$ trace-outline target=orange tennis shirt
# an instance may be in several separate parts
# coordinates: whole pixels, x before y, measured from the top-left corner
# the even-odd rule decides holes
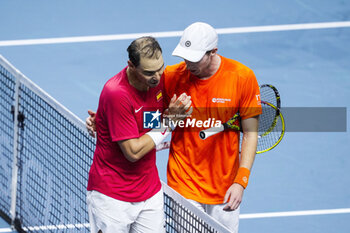
[[[186,64],[183,62],[166,68],[164,73],[165,91],[165,104],[168,104],[174,93],[178,96],[184,92],[191,97],[193,109],[192,115],[184,121],[181,127],[178,125],[172,134],[167,173],[168,185],[185,197],[205,204],[217,204],[222,203],[227,189],[233,184],[239,165],[239,132],[229,131],[219,133],[205,140],[200,139],[198,131],[214,126],[218,121],[227,122],[238,110],[243,120],[261,114],[261,109],[259,87],[253,71],[239,62],[220,56],[221,62],[219,69],[213,76],[206,80],[202,80],[191,74],[186,68]]]

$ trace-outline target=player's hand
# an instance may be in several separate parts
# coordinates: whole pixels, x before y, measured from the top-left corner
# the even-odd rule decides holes
[[[96,117],[96,112],[91,111],[93,110],[88,110],[89,117],[87,118],[86,119],[86,127],[89,134],[91,136],[95,138],[96,136],[96,121],[95,123]]]
[[[166,114],[168,115],[170,119],[174,121],[184,119],[192,114],[193,109],[191,105],[192,105],[191,96],[187,96],[187,95],[188,94],[184,93],[177,98],[176,94],[175,93],[169,104],[169,108],[166,110]]]
[[[223,210],[228,211],[233,211],[237,209],[242,201],[242,200],[244,189],[240,184],[235,183],[231,185],[229,189],[228,189],[224,198],[224,203],[228,203],[227,204],[223,209]]]

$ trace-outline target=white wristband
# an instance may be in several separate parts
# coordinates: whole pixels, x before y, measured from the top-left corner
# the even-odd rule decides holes
[[[154,129],[146,133],[148,135],[151,137],[156,147],[167,137],[170,133],[171,132],[169,127],[163,126],[163,123],[160,129]]]

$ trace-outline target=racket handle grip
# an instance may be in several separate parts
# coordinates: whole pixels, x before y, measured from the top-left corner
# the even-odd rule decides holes
[[[199,133],[199,137],[203,140],[207,139],[207,138],[223,131],[225,130],[224,125],[219,126],[221,127],[214,127],[204,130],[200,131]]]

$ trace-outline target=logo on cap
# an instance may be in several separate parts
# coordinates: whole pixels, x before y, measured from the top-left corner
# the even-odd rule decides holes
[[[190,41],[186,41],[185,44],[186,47],[190,47],[191,46],[191,42]]]

